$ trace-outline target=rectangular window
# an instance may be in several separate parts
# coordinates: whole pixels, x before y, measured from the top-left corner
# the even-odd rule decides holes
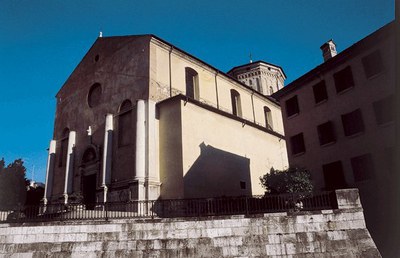
[[[328,99],[328,98],[325,81],[322,81],[313,86],[313,90],[315,102],[316,104]]]
[[[394,121],[394,97],[395,96],[391,95],[389,96],[373,103],[373,105],[374,111],[377,124],[380,125],[388,123]]]
[[[379,50],[377,50],[362,58],[362,62],[364,69],[365,74],[367,78],[371,78],[371,77],[380,73],[383,69],[383,65],[381,55]]]
[[[317,128],[320,145],[323,145],[337,141],[336,140],[336,135],[335,135],[333,123],[330,121],[327,122],[319,125],[318,124]]]
[[[344,113],[341,117],[345,136],[350,136],[364,131],[364,123],[362,118],[361,109],[357,109],[349,113],[345,114]]]
[[[326,191],[327,190],[342,189],[347,187],[346,181],[344,175],[344,173],[341,161],[334,161],[336,162],[329,163],[322,166],[324,177]]]
[[[306,152],[305,151],[305,146],[304,142],[303,133],[300,133],[296,135],[291,137],[290,139],[292,152],[293,155]]]
[[[333,75],[335,83],[336,91],[338,93],[339,93],[354,86],[354,82],[351,68],[352,67],[348,66],[347,67],[338,72]]]
[[[374,166],[371,154],[367,154],[363,155],[351,158],[351,164],[353,172],[355,182],[358,182],[366,180],[372,178],[374,173]]]
[[[299,108],[297,96],[293,96],[293,97],[287,100],[286,103],[286,111],[287,117],[289,117],[291,116],[299,113]]]

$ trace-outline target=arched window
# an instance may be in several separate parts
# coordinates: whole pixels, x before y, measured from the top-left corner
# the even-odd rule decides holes
[[[233,114],[240,117],[242,116],[242,112],[241,105],[240,95],[236,90],[232,89],[230,90],[231,94],[232,112]]]
[[[120,147],[124,146],[129,145],[132,143],[133,136],[132,115],[132,104],[130,100],[124,100],[120,106],[119,110],[118,125],[118,146]]]
[[[85,151],[82,157],[82,163],[86,164],[91,163],[92,163],[98,160],[97,154],[95,149],[91,146],[85,150]]]
[[[60,152],[58,164],[59,167],[65,167],[67,158],[68,148],[69,132],[69,128],[65,128],[62,133],[62,136],[60,140]]]
[[[101,99],[102,89],[100,84],[98,83],[94,83],[91,87],[89,91],[87,100],[88,102],[89,107],[93,108],[94,107],[101,103]]]
[[[186,88],[186,96],[194,99],[199,100],[199,89],[198,74],[194,69],[187,67],[185,68]]]
[[[250,78],[249,83],[249,85],[252,86],[252,80]]]
[[[269,87],[270,95],[272,95],[274,93],[273,90],[272,86]]]
[[[266,127],[267,128],[272,130],[273,128],[272,119],[272,115],[271,111],[268,107],[264,106],[265,123]]]

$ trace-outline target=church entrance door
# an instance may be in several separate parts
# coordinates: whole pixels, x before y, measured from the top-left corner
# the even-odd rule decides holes
[[[86,209],[94,209],[95,204],[96,200],[96,183],[97,177],[96,179],[96,174],[90,174],[92,175],[87,175],[82,177],[83,199],[85,206],[86,204]]]

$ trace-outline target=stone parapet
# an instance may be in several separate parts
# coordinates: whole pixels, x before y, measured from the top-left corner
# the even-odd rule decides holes
[[[127,256],[138,257],[248,257],[252,256],[267,257],[329,257],[333,256],[350,257],[381,257],[365,225],[363,213],[361,208],[355,208],[348,204],[349,209],[328,210],[308,212],[262,214],[251,216],[229,216],[204,218],[137,220],[90,221],[46,223],[19,225],[0,224],[0,257],[7,257],[12,254],[17,255],[40,257],[47,256],[123,257]]]

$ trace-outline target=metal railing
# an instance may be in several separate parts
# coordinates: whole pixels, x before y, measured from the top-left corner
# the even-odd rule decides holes
[[[28,206],[21,210],[12,212],[8,215],[6,219],[0,222],[64,221],[65,220],[100,220],[134,218],[146,218],[199,217],[243,214],[245,215],[278,212],[289,212],[331,209],[337,208],[337,204],[336,197],[334,192],[324,192],[315,194],[303,193],[258,196],[246,197],[232,197],[197,199],[183,199],[136,201],[121,203],[114,203],[76,204],[56,204],[33,206]]]

